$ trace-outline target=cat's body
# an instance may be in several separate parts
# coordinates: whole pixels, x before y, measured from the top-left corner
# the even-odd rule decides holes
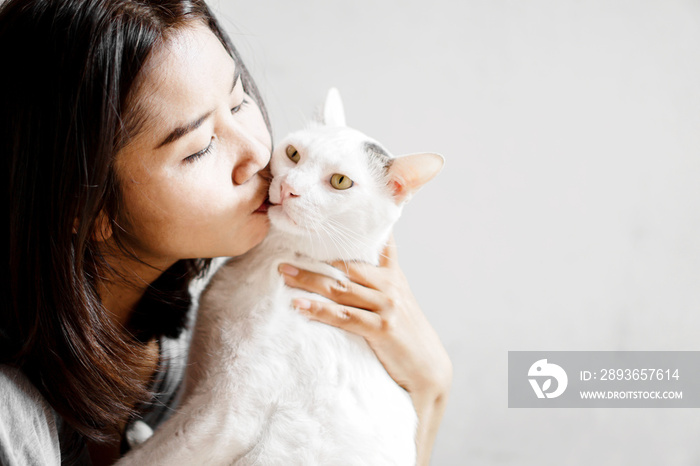
[[[205,371],[196,370],[206,378],[216,378],[216,385],[226,385],[226,392],[221,394],[220,409],[232,409],[227,418],[242,446],[235,454],[247,453],[240,464],[369,464],[411,464],[415,462],[412,445],[416,422],[410,399],[405,392],[392,381],[363,338],[320,323],[312,322],[290,307],[291,299],[304,293],[286,287],[277,269],[279,263],[284,262],[328,274],[333,272],[330,266],[320,267],[318,263],[296,255],[284,247],[285,235],[272,233],[260,247],[219,271],[201,304],[209,311],[202,314],[197,351],[222,356],[207,361]],[[386,419],[385,426],[370,424],[370,419]],[[235,294],[237,311],[227,305]]]
[[[416,417],[409,395],[392,380],[362,337],[310,320],[291,307],[292,298],[304,297],[321,301],[325,298],[285,286],[277,267],[283,262],[345,281],[344,274],[324,262],[336,260],[361,261],[376,264],[405,198],[438,172],[443,160],[433,154],[421,154],[403,168],[376,143],[360,133],[345,127],[339,97],[329,94],[325,111],[325,123],[293,134],[276,148],[271,165],[273,177],[270,190],[271,231],[263,243],[241,257],[233,259],[219,270],[202,297],[193,340],[187,378],[187,393],[183,406],[152,438],[121,461],[125,464],[216,464],[303,465],[326,464],[359,465],[414,465]],[[409,179],[422,163],[423,173],[416,182]],[[357,200],[347,198],[352,187]]]

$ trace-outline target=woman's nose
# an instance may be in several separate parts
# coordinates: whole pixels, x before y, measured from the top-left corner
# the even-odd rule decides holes
[[[232,180],[235,185],[242,185],[268,165],[271,157],[271,137],[260,110],[252,103],[249,113],[241,118],[227,112],[227,117],[224,121],[222,132],[228,140],[232,151],[233,163]]]
[[[268,164],[270,157],[270,149],[260,141],[248,135],[238,133],[239,142],[238,149],[232,175],[232,180],[235,185],[242,185],[264,168]]]

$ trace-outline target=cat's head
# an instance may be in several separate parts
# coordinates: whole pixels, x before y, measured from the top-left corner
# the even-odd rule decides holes
[[[281,231],[293,241],[295,250],[321,260],[360,260],[376,263],[381,248],[387,239],[393,225],[400,216],[403,204],[421,187],[441,170],[444,160],[439,154],[425,153],[394,157],[377,141],[346,125],[343,107],[338,91],[331,88],[325,100],[321,120],[302,130],[292,133],[279,143],[273,152],[271,163],[272,180],[269,195],[271,206],[268,213],[273,229]]]

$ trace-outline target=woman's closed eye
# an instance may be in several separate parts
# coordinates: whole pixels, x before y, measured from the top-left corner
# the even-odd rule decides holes
[[[249,103],[247,99],[243,99],[241,103],[238,105],[230,109],[232,114],[236,114],[239,110]]]
[[[204,156],[208,154],[212,151],[214,140],[215,139],[212,135],[209,145],[205,148],[195,153],[190,155],[183,159],[183,162],[187,163],[191,163]],[[244,98],[239,105],[235,106],[230,109],[231,113],[235,115],[237,113],[250,102]]]
[[[183,162],[187,163],[191,163],[202,157],[202,156],[206,155],[211,152],[214,142],[214,138],[213,135],[207,147],[183,159]]]

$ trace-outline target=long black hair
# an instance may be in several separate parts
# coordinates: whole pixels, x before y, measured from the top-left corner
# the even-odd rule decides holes
[[[114,440],[119,424],[131,415],[138,403],[149,399],[148,389],[135,375],[146,359],[144,341],[154,334],[176,334],[189,304],[188,282],[208,265],[206,260],[182,260],[162,275],[141,303],[138,315],[162,320],[156,325],[138,325],[146,333],[137,336],[112,323],[97,294],[97,279],[106,275],[106,264],[99,254],[95,238],[99,217],[105,213],[112,222],[120,213],[120,191],[113,168],[115,154],[139,128],[138,102],[133,102],[135,83],[147,58],[166,41],[169,34],[196,20],[208,25],[237,63],[246,92],[259,103],[269,129],[268,117],[255,86],[236,51],[203,0],[7,0],[0,8],[0,101],[0,150],[5,176],[4,216],[9,219],[8,274],[2,282],[0,317],[0,362],[20,367],[62,418],[81,434],[95,441]],[[112,228],[117,241],[121,228]]]

